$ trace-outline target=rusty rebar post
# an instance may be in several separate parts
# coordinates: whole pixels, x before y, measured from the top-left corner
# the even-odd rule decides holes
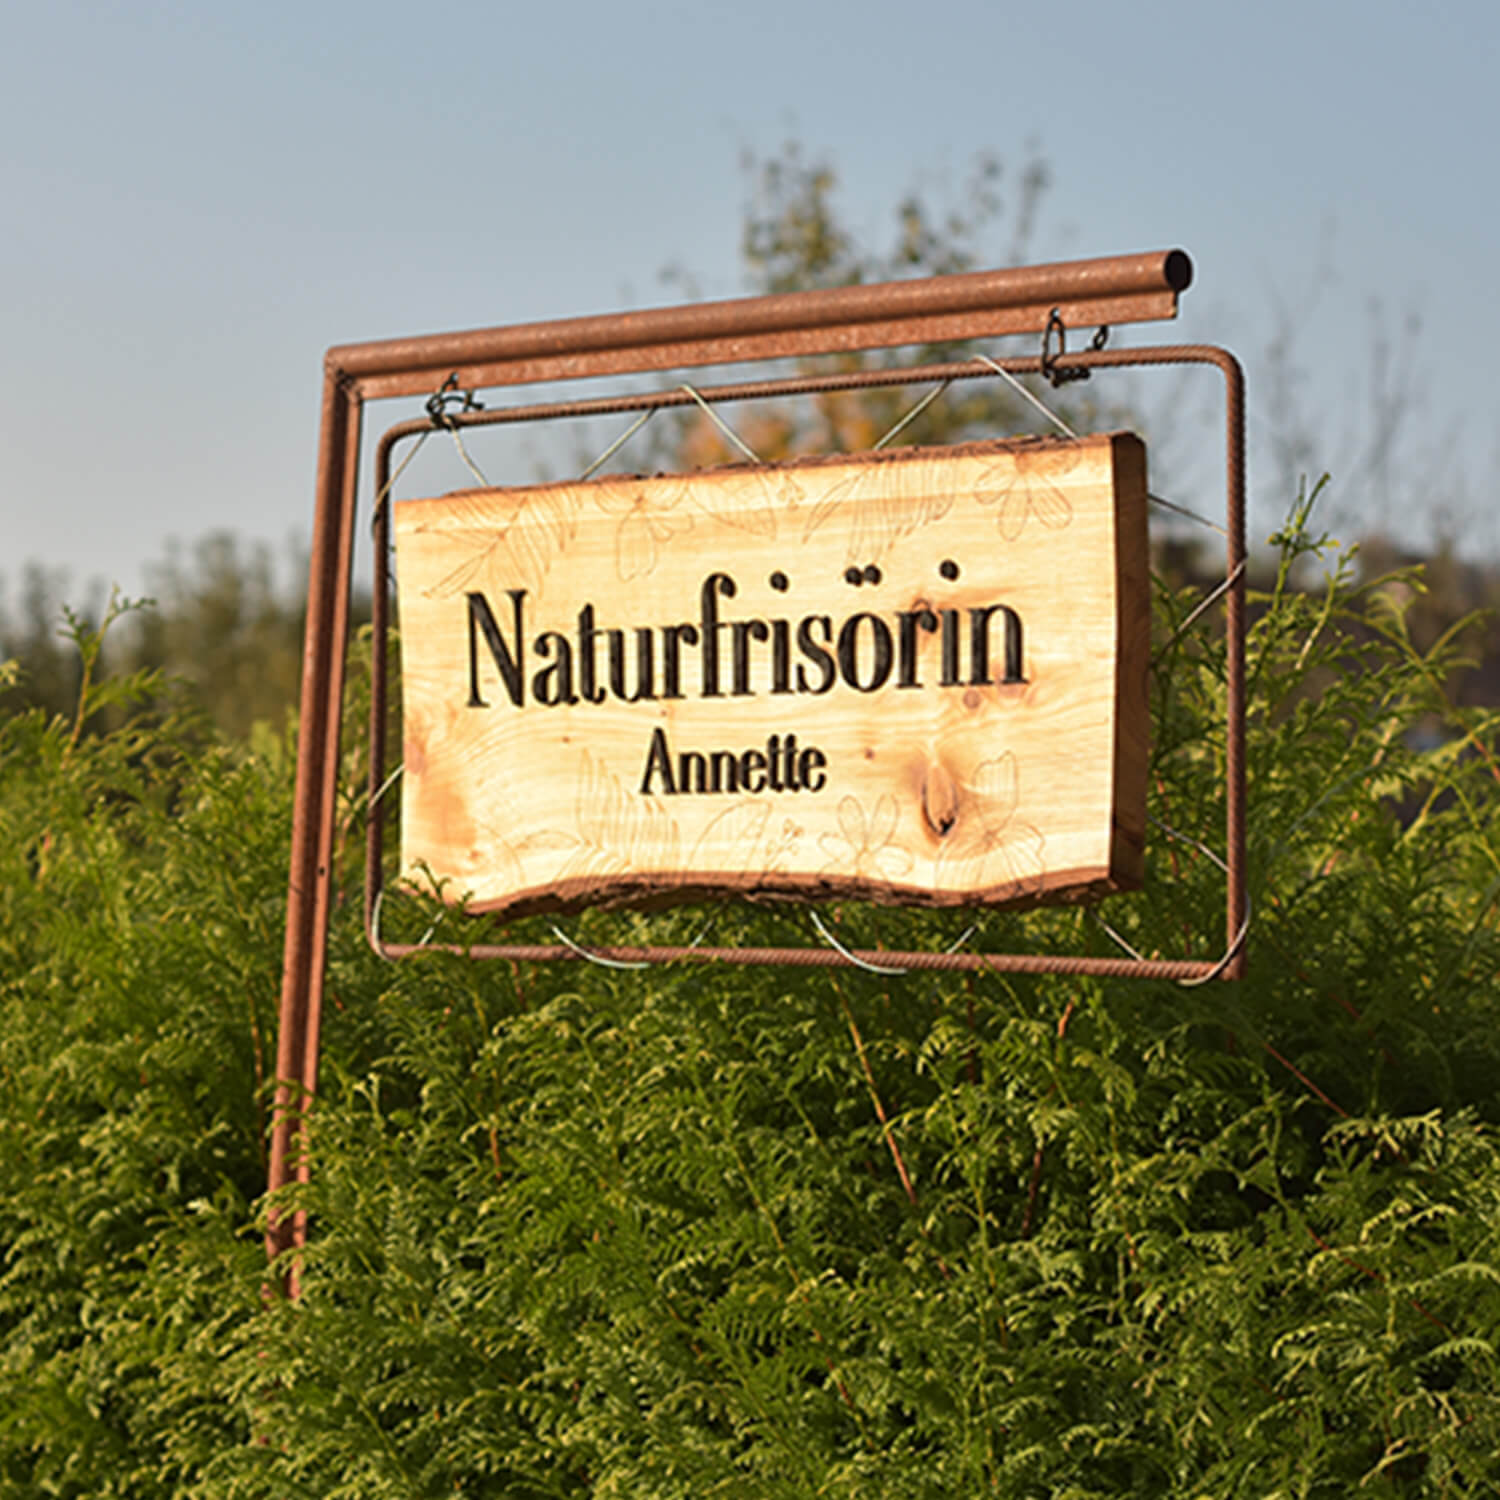
[[[325,369],[298,729],[298,753],[268,1185],[272,1192],[294,1180],[308,1180],[301,1119],[316,1086],[328,922],[332,893],[334,832],[345,654],[347,643],[354,511],[362,404],[335,366]],[[266,1247],[272,1256],[306,1241],[305,1212],[271,1214]],[[288,1278],[288,1289],[295,1293],[295,1271]]]

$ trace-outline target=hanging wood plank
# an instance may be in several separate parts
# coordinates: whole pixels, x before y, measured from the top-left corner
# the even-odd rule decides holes
[[[516,915],[610,902],[657,903],[731,892],[768,897],[847,897],[922,905],[1022,905],[1139,885],[1144,841],[1149,637],[1145,450],[1137,437],[1116,433],[1066,441],[1030,439],[824,458],[780,465],[467,492],[395,506],[404,697],[403,864],[406,877],[472,909]]]

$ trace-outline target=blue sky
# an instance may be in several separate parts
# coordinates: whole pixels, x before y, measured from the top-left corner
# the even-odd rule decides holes
[[[870,240],[888,236],[895,202],[913,186],[951,195],[980,150],[1018,169],[1034,148],[1052,174],[1033,246],[1043,259],[1183,246],[1198,271],[1178,322],[1128,336],[1219,341],[1241,353],[1251,373],[1253,526],[1263,536],[1279,519],[1285,488],[1272,439],[1288,427],[1273,393],[1291,389],[1294,423],[1313,438],[1307,466],[1334,470],[1333,517],[1347,535],[1382,524],[1417,540],[1446,528],[1471,552],[1500,549],[1487,483],[1500,451],[1490,352],[1500,341],[1493,68],[1500,51],[1500,6],[1166,4],[853,3],[480,5],[305,4],[48,4],[9,13],[0,70],[3,332],[0,342],[0,439],[8,525],[0,575],[13,583],[27,558],[68,569],[76,596],[96,577],[136,592],[167,542],[225,529],[280,545],[308,530],[322,350],[339,342],[650,305],[681,295],[659,279],[666,265],[687,267],[706,296],[738,295],[743,153],[770,154],[791,138],[837,168],[846,220]],[[1384,491],[1360,465],[1370,439],[1374,333],[1383,324],[1395,350],[1397,487]],[[1192,398],[1165,446],[1168,480],[1206,510],[1220,505],[1213,432]],[[412,477],[418,493],[466,482],[441,456]],[[1269,353],[1290,332],[1289,384],[1278,385]],[[371,428],[409,413],[410,404],[382,403]],[[1160,428],[1174,415],[1144,386]]]

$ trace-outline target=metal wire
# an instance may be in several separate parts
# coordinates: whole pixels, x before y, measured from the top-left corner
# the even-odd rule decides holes
[[[489,481],[471,457],[463,442],[457,426],[453,425],[449,429],[460,456],[471,472],[479,481],[483,487],[490,488]]]
[[[651,961],[618,961],[600,955],[587,949],[573,940],[554,923],[549,923],[550,930],[571,950],[586,961],[605,967],[617,969],[639,969],[651,967]],[[721,902],[709,915],[684,951],[688,954],[695,952],[702,944],[726,904]]]
[[[404,772],[404,762],[397,765],[370,797],[367,810],[367,817],[373,815],[384,796]]]
[[[841,943],[822,921],[815,907],[808,907],[807,912],[814,926],[830,947],[854,966],[876,974],[894,977],[905,977],[912,972],[912,968],[899,968],[881,965],[867,961]],[[955,941],[940,951],[942,956],[951,956],[964,946],[977,929],[977,923],[971,923]]]
[[[651,967],[650,961],[622,961],[595,954],[576,942],[566,933],[554,923],[548,923],[549,927],[554,936],[575,954],[594,965],[614,970],[639,970]]]
[[[919,401],[871,446],[875,450],[880,450],[930,405],[945,393],[953,382],[949,379],[945,379]]]
[[[1077,432],[1042,401],[1025,387],[1018,379],[989,356],[981,353],[974,356],[975,360],[985,365],[1008,382],[1013,389],[1062,431],[1068,437],[1076,440],[1078,436]]]
[[[1248,890],[1244,893],[1244,912],[1240,926],[1220,960],[1204,974],[1176,979],[1180,987],[1198,987],[1217,979],[1242,950],[1251,924],[1253,907]],[[1227,874],[1229,870],[1227,862],[1207,844],[1193,836],[1179,831],[1148,813],[1147,820],[1165,835],[1196,849]],[[1151,963],[1094,910],[1093,915],[1100,926],[1116,944],[1138,962]]]
[[[371,526],[372,533],[378,529],[383,517],[384,508],[395,485],[432,433],[429,431],[418,434],[418,439],[392,474],[381,487],[374,501],[372,509]]]
[[[754,463],[761,464],[763,460],[743,440],[726,421],[718,415],[694,386],[682,382],[678,388],[687,393],[700,408],[731,442]]]
[[[1148,493],[1147,499],[1151,503],[1182,516],[1215,531],[1222,536],[1228,537],[1227,529],[1211,519],[1153,493]]]
[[[661,408],[653,407],[646,409],[626,431],[612,442],[596,459],[580,472],[578,477],[580,481],[588,479],[612,457],[642,428],[652,419]]]
[[[1224,596],[1244,577],[1247,565],[1243,558],[1232,571],[1210,592],[1206,595],[1181,623],[1165,643],[1152,655],[1150,664],[1153,668],[1172,646],[1193,627],[1202,616],[1216,601]]]
[[[385,944],[380,932],[380,920],[385,892],[383,886],[376,891],[371,909],[368,937],[376,952],[384,955]],[[414,947],[420,949],[427,947],[441,920],[441,913],[427,928]],[[446,946],[434,951],[450,951]]]
[[[878,965],[866,961],[843,945],[822,921],[816,909],[809,907],[808,914],[813,925],[828,945],[853,966],[874,974],[892,977],[904,977],[911,972],[908,968],[901,968]]]

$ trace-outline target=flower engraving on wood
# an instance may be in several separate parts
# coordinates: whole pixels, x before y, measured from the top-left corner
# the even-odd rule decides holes
[[[996,505],[997,526],[1007,541],[1015,541],[1032,518],[1047,530],[1056,531],[1066,528],[1074,518],[1071,501],[1049,476],[1066,474],[1076,463],[1076,453],[1048,447],[1018,452],[981,475],[974,497],[983,506]]]
[[[573,849],[555,878],[560,882],[582,879],[606,879],[632,873],[652,873],[680,869],[680,835],[677,823],[656,800],[632,796],[602,762],[585,751],[581,755],[574,799],[576,834],[563,834],[553,846]]]
[[[821,834],[819,844],[829,860],[822,873],[826,875],[852,876],[862,881],[893,882],[909,872],[914,864],[911,852],[893,841],[899,814],[897,801],[892,795],[881,795],[872,814],[867,814],[861,802],[852,795],[846,795],[839,802],[837,817],[839,831]]]
[[[742,799],[712,819],[697,840],[689,864],[691,868],[719,868],[772,874],[783,871],[790,856],[795,854],[803,829],[790,818],[783,818],[779,828],[773,826],[773,803],[763,799]]]
[[[979,762],[969,774],[958,778],[957,814],[937,856],[941,883],[959,883],[990,889],[1010,886],[1018,896],[1040,890],[1043,868],[1044,835],[1019,817],[1020,789],[1015,753],[1008,751],[999,756]]]
[[[685,492],[680,488],[663,497],[663,491],[610,485],[593,492],[598,509],[615,519],[614,551],[617,577],[624,583],[654,572],[659,560],[661,548],[669,539],[692,530],[692,517],[673,514],[681,504]]]
[[[790,471],[759,468],[729,468],[716,471],[720,482],[712,486],[692,485],[687,487],[695,505],[703,515],[736,530],[767,540],[775,539],[779,512],[796,510],[805,498],[803,486]]]

